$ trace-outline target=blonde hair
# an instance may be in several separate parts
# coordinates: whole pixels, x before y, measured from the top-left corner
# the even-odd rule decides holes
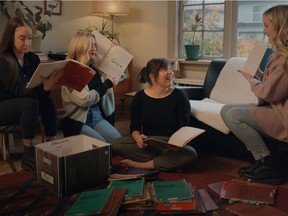
[[[73,59],[85,64],[89,64],[88,63],[90,60],[89,51],[91,48],[91,39],[94,38],[96,42],[96,40],[95,36],[90,32],[86,31],[79,31],[73,36],[69,44],[67,52],[67,59]]]
[[[277,33],[275,38],[274,39],[274,47],[272,48],[276,49],[279,54],[284,56],[288,59],[288,5],[277,5],[266,10],[263,14],[263,16],[265,16],[272,22],[275,29]]]

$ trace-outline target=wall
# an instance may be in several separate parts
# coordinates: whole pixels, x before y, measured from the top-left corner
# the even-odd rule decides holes
[[[116,31],[119,30],[120,34],[120,40],[121,46],[131,53],[134,56],[133,61],[133,75],[132,90],[136,90],[142,87],[136,82],[137,74],[150,58],[157,57],[174,58],[175,42],[175,1],[165,1],[130,1],[130,12],[128,16],[116,17]],[[83,29],[89,25],[94,25],[101,24],[102,18],[94,16],[88,16],[91,12],[91,1],[70,1],[62,0],[62,15],[53,15],[51,18],[47,17],[53,24],[53,30],[47,33],[46,37],[42,42],[41,49],[44,51],[65,51],[72,36],[78,29]],[[26,5],[44,5],[43,1],[26,1]],[[6,26],[6,18],[1,13],[0,18],[0,26]],[[1,27],[0,32],[0,37],[2,37],[3,32],[3,28]]]

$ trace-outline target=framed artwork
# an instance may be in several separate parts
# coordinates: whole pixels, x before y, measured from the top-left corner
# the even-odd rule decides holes
[[[45,0],[44,3],[44,10],[47,11],[51,11],[53,15],[61,15],[61,11],[62,7],[61,9],[62,5],[60,4],[62,4],[61,0]]]

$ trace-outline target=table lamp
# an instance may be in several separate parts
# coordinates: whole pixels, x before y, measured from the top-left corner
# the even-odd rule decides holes
[[[111,25],[111,30],[112,36],[114,33],[114,22],[115,16],[124,16],[128,15],[130,10],[129,5],[129,1],[125,1],[121,0],[112,1],[108,0],[109,1],[92,1],[92,15],[107,16],[109,16],[110,19],[112,24]]]

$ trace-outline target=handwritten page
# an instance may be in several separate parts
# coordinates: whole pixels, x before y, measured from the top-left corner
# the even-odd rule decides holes
[[[96,39],[97,45],[98,47],[97,52],[97,56],[99,60],[98,69],[100,70],[109,76],[118,78],[124,75],[124,72],[129,64],[133,57],[131,54],[124,49],[118,45],[117,46],[113,45],[112,41],[111,41],[97,31],[94,30],[92,33],[93,33]]]

